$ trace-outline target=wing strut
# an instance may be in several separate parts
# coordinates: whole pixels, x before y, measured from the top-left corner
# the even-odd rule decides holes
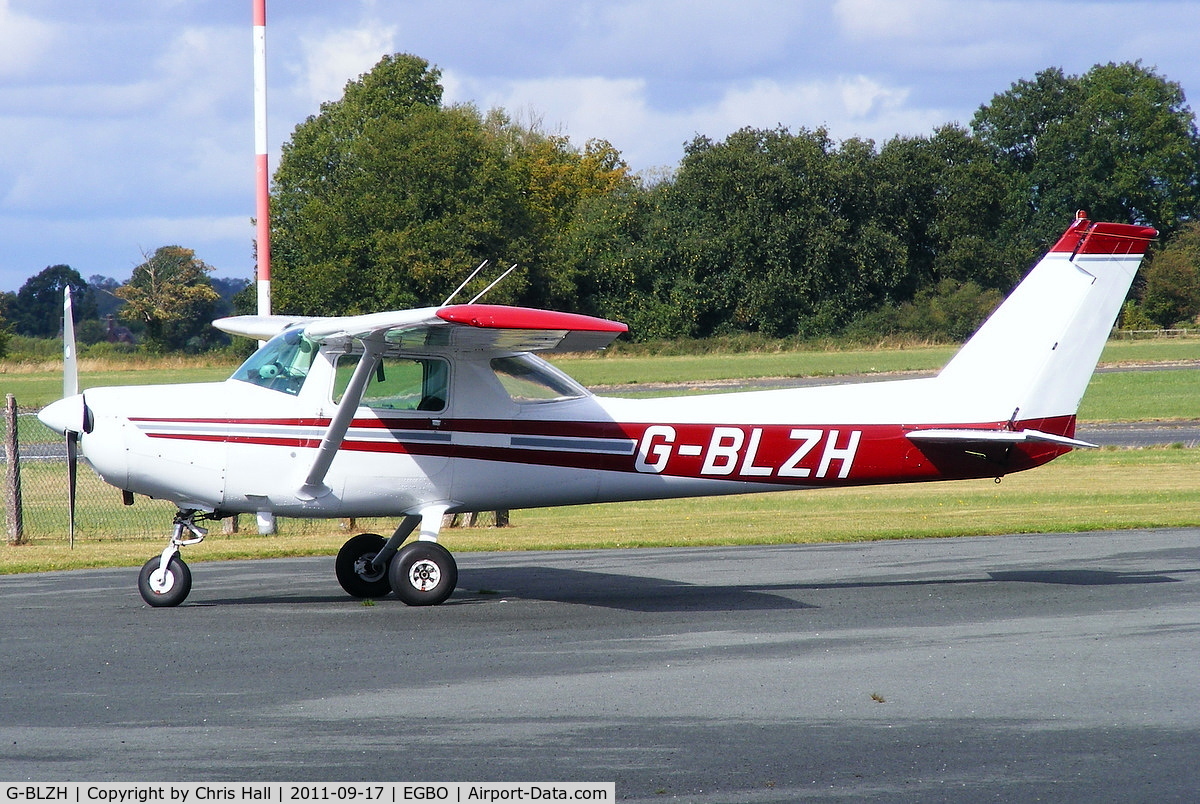
[[[319,446],[313,464],[296,494],[297,498],[306,501],[314,500],[331,493],[332,489],[325,484],[324,480],[332,462],[345,437],[369,380],[378,365],[386,345],[381,338],[364,338],[362,342],[364,347],[364,353],[355,370]]]

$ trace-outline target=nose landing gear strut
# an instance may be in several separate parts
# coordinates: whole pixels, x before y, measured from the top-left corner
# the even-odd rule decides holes
[[[195,521],[198,516],[211,519],[211,515],[190,509],[179,511],[175,514],[173,532],[168,545],[161,554],[147,561],[139,573],[138,588],[143,600],[152,607],[169,607],[179,605],[189,594],[191,587],[191,572],[179,554],[179,547],[200,543],[208,533],[207,529],[198,526]]]

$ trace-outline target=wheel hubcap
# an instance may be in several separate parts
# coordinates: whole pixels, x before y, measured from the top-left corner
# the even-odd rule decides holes
[[[174,573],[158,568],[149,577],[149,584],[151,591],[157,594],[164,594],[169,592],[174,586]]]
[[[425,559],[414,562],[409,572],[409,580],[413,587],[422,592],[427,591],[437,586],[441,578],[441,571],[438,565],[430,560]]]

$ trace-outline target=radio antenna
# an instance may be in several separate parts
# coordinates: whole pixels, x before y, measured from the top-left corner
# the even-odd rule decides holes
[[[486,266],[490,263],[489,259],[485,259],[442,303],[440,306],[447,306],[453,298]]]
[[[519,266],[515,262],[509,269],[504,272],[491,283],[482,291],[473,298],[471,299],[469,303],[475,303],[494,287],[498,284]]]

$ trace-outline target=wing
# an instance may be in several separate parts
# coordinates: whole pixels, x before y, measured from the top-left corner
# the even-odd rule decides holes
[[[410,348],[438,345],[470,351],[531,351],[570,352],[602,349],[627,330],[627,326],[619,322],[583,315],[501,305],[465,304],[341,317],[264,316],[252,315],[229,317],[214,321],[214,326],[228,333],[266,341],[290,327],[303,324],[307,338],[321,343],[381,338],[388,343]]]
[[[464,304],[345,317],[315,319],[305,325],[305,335],[316,342],[381,338],[386,342],[412,348],[436,345],[468,351],[539,351],[564,352],[602,349],[627,330],[627,326],[618,322],[589,316],[528,308],[497,305]]]
[[[511,306],[467,304],[343,317],[297,318],[282,316],[248,316],[225,319],[215,323],[225,331],[256,337],[280,332],[290,326],[303,326],[305,336],[317,343],[360,342],[364,352],[322,439],[313,463],[297,493],[302,499],[314,499],[330,492],[323,481],[350,425],[369,378],[383,353],[396,345],[402,349],[436,345],[465,351],[525,352],[534,351],[569,352],[604,348],[628,328],[622,323],[594,317]]]
[[[227,333],[264,341],[269,340],[288,328],[297,324],[313,321],[312,317],[289,316],[279,315],[245,315],[224,318],[213,321],[213,326]]]

